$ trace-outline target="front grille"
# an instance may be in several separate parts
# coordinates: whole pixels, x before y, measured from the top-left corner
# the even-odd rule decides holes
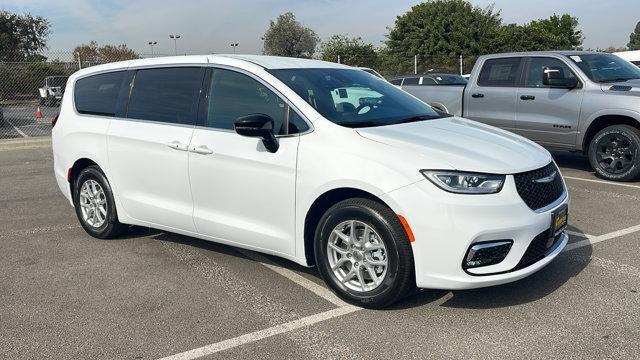
[[[550,236],[550,229],[548,229],[543,232],[539,234],[533,239],[520,261],[517,265],[513,270],[513,271],[521,269],[533,264],[538,261],[545,257],[548,250],[552,248],[562,237],[562,233],[558,234],[551,241]]]
[[[518,193],[523,200],[533,211],[544,207],[554,202],[561,196],[564,191],[564,186],[559,171],[553,162],[542,168],[527,172],[515,174],[514,177]],[[557,175],[549,182],[542,182],[541,180],[553,175],[554,171]]]

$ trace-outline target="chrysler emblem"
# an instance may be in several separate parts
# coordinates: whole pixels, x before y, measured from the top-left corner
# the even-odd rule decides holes
[[[557,171],[553,171],[550,175],[542,178],[533,180],[533,182],[538,183],[549,183],[553,181],[557,175]]]

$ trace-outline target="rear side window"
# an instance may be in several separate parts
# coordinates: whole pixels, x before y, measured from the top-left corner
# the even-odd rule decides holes
[[[419,77],[412,77],[410,78],[405,78],[405,79],[402,85],[418,85],[419,83]]]
[[[437,85],[437,82],[433,79],[429,77],[423,77],[422,85]]]
[[[74,89],[74,100],[77,111],[82,114],[87,114],[109,116],[115,116],[116,110],[116,105],[121,86],[125,78],[125,71],[118,71],[90,76],[77,80]]]
[[[176,67],[138,70],[135,76],[127,113],[128,118],[170,123],[191,125],[195,123],[196,114],[200,91],[202,84],[204,69],[197,67]]]
[[[246,115],[259,113],[270,116],[274,121],[274,134],[281,135],[303,132],[309,129],[305,121],[293,111],[289,107],[281,98],[267,87],[249,76],[235,71],[220,69],[214,69],[212,75],[206,126],[212,128],[233,130],[236,119]],[[287,118],[290,126],[285,127]]]
[[[512,87],[517,86],[522,60],[522,58],[502,58],[498,59],[490,59],[485,62],[481,71],[478,81],[478,85],[482,86],[505,87]]]

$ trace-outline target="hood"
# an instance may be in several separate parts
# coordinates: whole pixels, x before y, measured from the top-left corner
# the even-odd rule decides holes
[[[418,152],[425,158],[426,163],[424,168],[428,168],[428,158],[450,164],[451,169],[463,171],[500,174],[512,174],[540,168],[552,161],[551,155],[542,147],[518,135],[490,126],[473,121],[455,117],[446,118],[394,125],[368,128],[360,128],[356,131],[363,137],[395,147],[400,147]]]
[[[606,93],[624,94],[629,95],[640,96],[640,79],[633,79],[629,80],[620,82],[601,84],[601,89]]]

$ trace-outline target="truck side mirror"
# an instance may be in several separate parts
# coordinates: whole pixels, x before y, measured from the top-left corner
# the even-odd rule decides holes
[[[566,77],[563,68],[558,66],[550,66],[544,68],[543,73],[543,84],[550,87],[572,89],[578,86],[578,82],[576,78],[570,77]]]

